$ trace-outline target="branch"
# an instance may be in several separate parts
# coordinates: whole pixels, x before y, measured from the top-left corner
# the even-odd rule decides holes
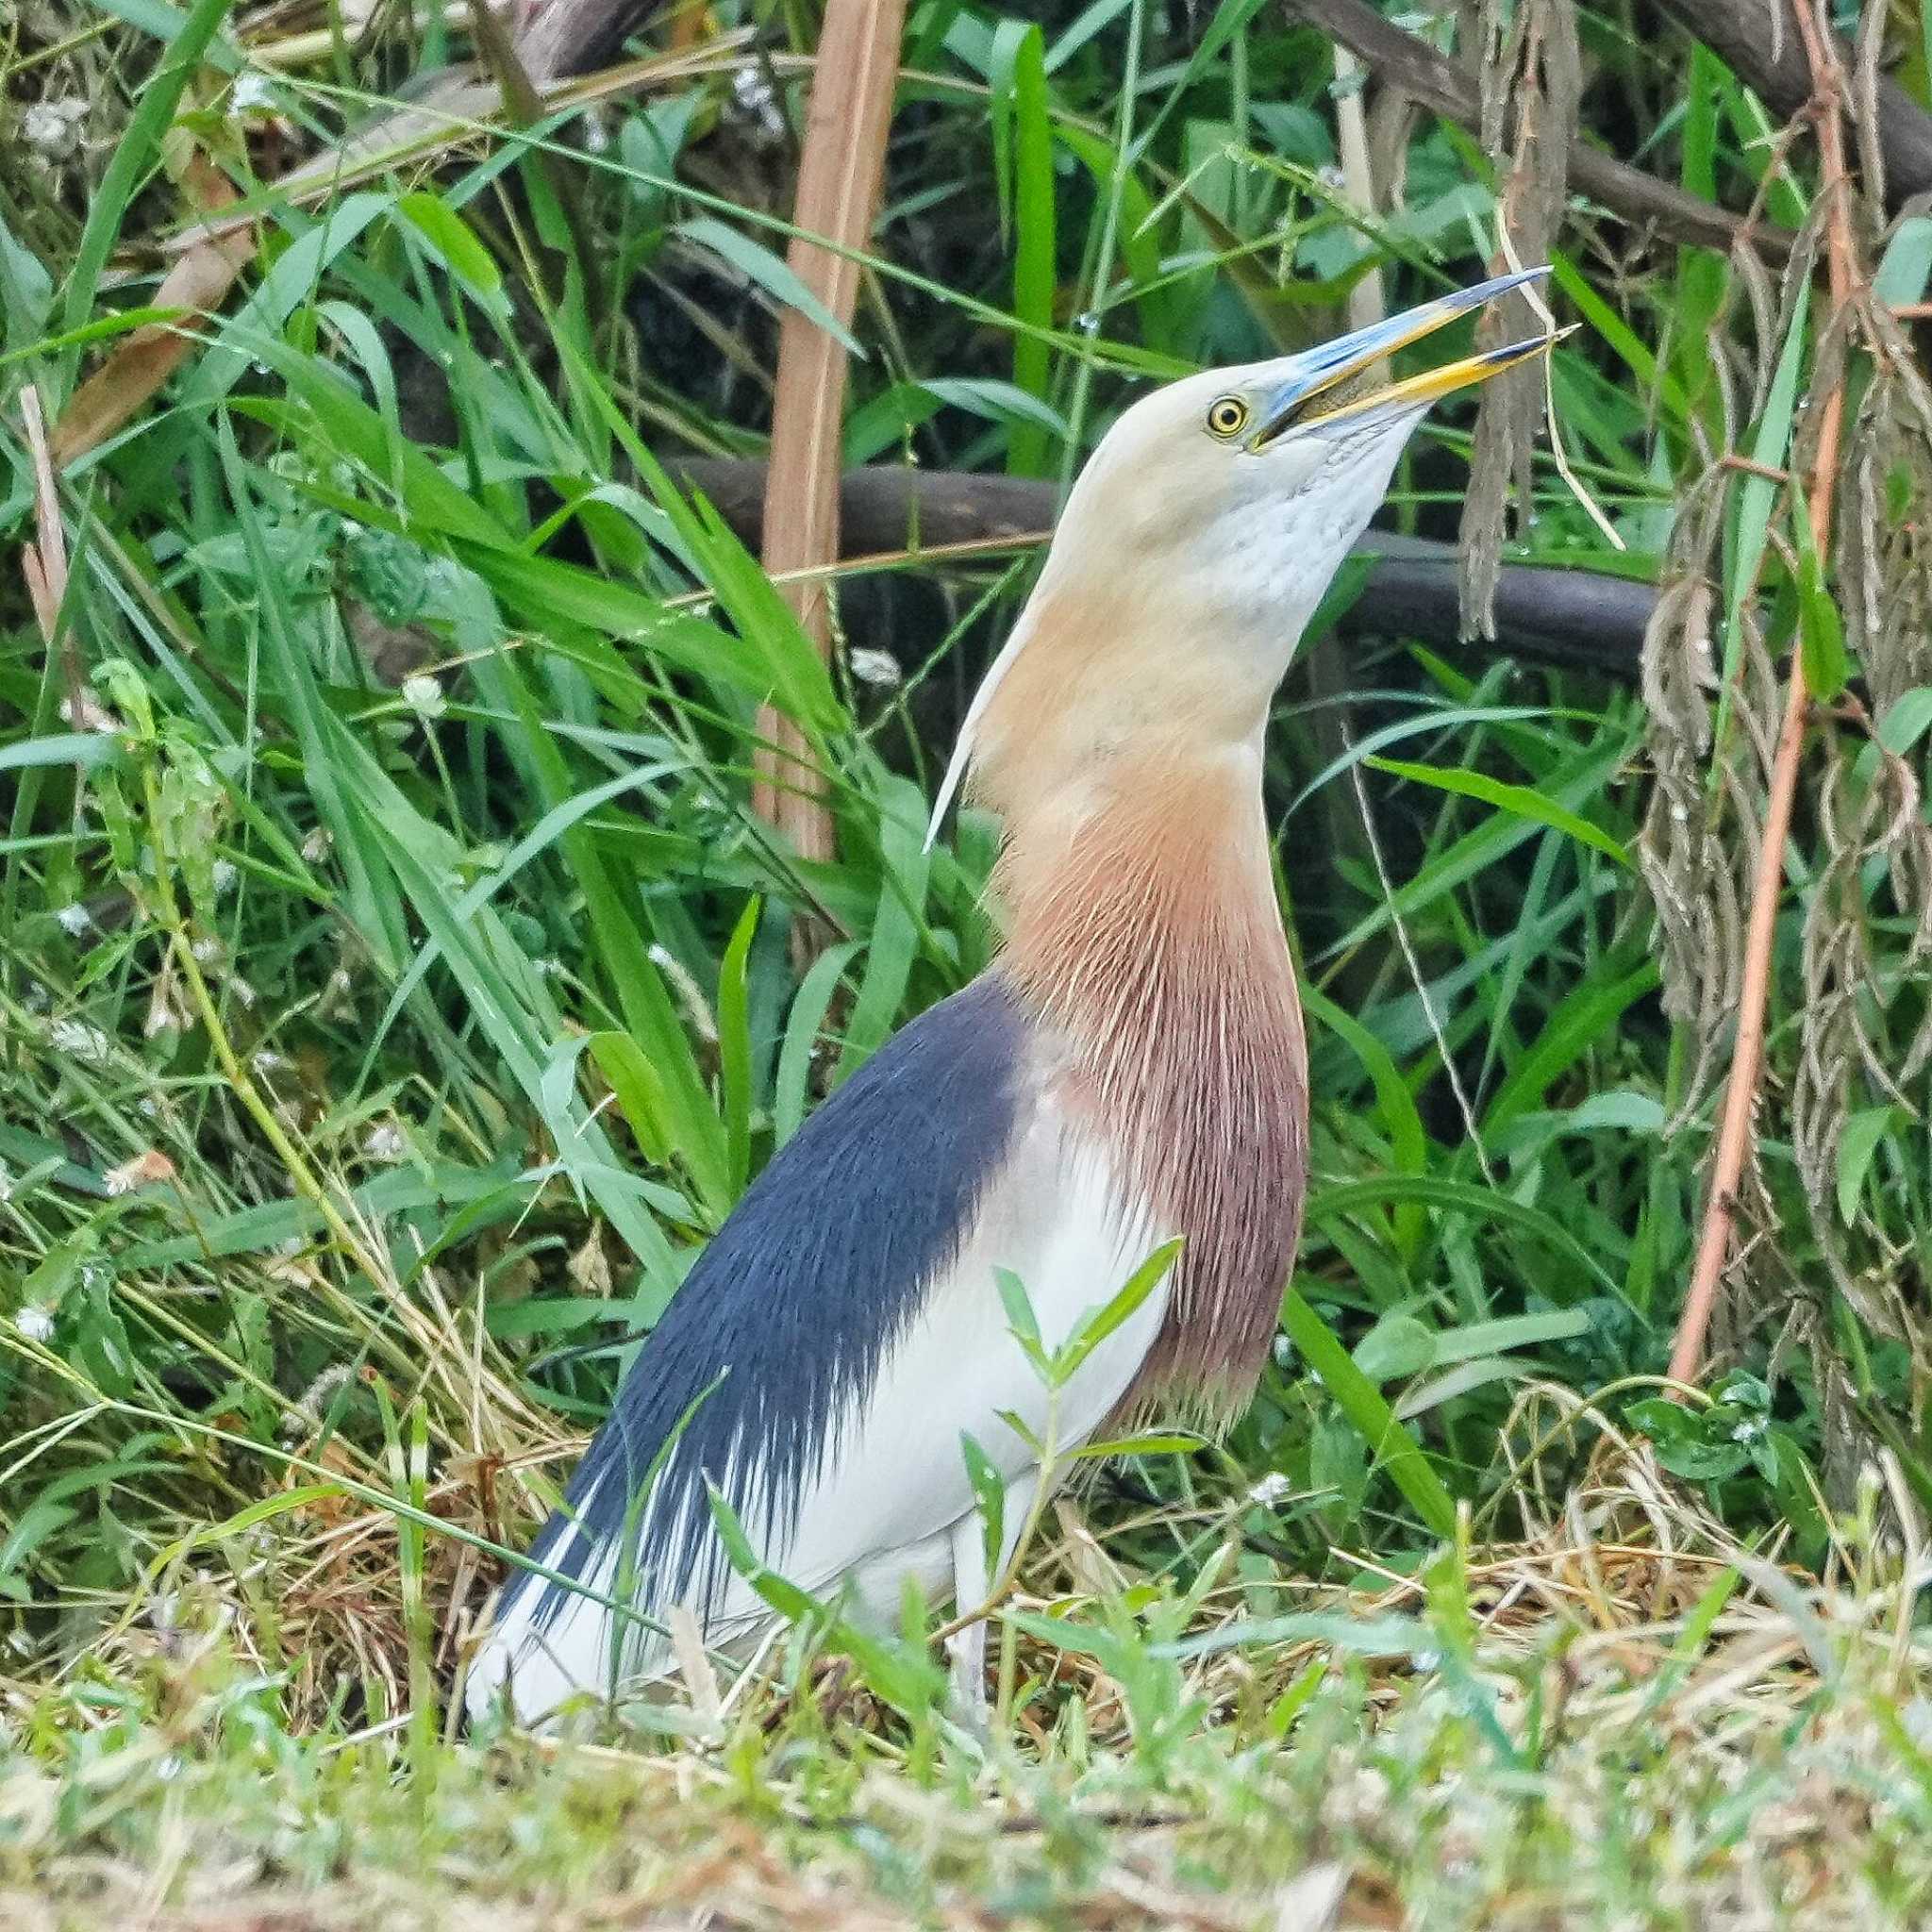
[[[1807,43],[1816,37],[1809,14],[1803,15],[1787,0],[1664,0],[1664,9],[1690,34],[1705,42],[1757,93],[1775,117],[1793,119],[1812,101],[1819,81]],[[1876,142],[1884,167],[1886,201],[1893,208],[1932,188],[1932,116],[1891,79],[1880,75],[1875,87]],[[1820,53],[1840,67],[1850,52],[1835,38]]]
[[[1364,0],[1286,0],[1288,14],[1307,21],[1347,47],[1383,81],[1468,129],[1480,129],[1480,102],[1476,80],[1463,67],[1374,10]],[[1569,150],[1568,168],[1571,188],[1639,225],[1649,225],[1676,240],[1727,251],[1740,240],[1750,240],[1770,258],[1780,262],[1790,254],[1793,239],[1788,231],[1760,223],[1750,223],[1578,141]]]
[[[1347,634],[1403,636],[1454,652],[1471,649],[1590,671],[1634,683],[1644,633],[1655,605],[1655,590],[1647,583],[1591,570],[1505,563],[1495,601],[1496,640],[1469,644],[1460,640],[1457,553],[1453,544],[1372,530],[1356,548],[1375,559],[1368,581],[1339,626]],[[1056,514],[1057,493],[1051,482],[880,465],[847,471],[840,489],[841,556],[847,559],[893,557],[956,545],[1043,542]],[[758,543],[767,481],[765,464],[752,459],[678,458],[666,461],[673,474],[706,496],[743,541]]]

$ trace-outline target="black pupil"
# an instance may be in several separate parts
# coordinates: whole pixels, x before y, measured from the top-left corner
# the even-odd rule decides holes
[[[1240,405],[1230,402],[1226,402],[1218,407],[1217,419],[1219,425],[1224,429],[1231,429],[1237,426],[1241,419]]]

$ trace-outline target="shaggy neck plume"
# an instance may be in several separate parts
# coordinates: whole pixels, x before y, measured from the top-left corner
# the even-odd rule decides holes
[[[1169,737],[1164,747],[1115,754],[1097,776],[1068,791],[1039,770],[985,769],[980,790],[1008,809],[1008,840],[996,883],[1008,931],[999,969],[1071,1047],[1067,1097],[1123,1158],[1128,1179],[1151,1203],[1165,1231],[1185,1237],[1164,1329],[1127,1403],[1129,1407],[1160,1394],[1205,1413],[1226,1412],[1245,1401],[1270,1348],[1296,1244],[1307,1164],[1307,1062],[1300,1006],[1274,896],[1260,792],[1258,726],[1253,740],[1204,753]]]

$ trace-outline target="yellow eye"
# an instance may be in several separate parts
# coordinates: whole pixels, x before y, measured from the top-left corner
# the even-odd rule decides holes
[[[1207,425],[1211,433],[1222,439],[1230,439],[1240,434],[1249,422],[1250,412],[1248,406],[1237,396],[1228,395],[1218,398],[1210,405],[1207,417]]]

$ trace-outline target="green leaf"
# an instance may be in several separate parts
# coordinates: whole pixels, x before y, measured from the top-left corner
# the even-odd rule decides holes
[[[214,45],[216,33],[230,8],[233,0],[201,0],[181,16],[159,61],[140,88],[137,103],[112,156],[89,194],[87,222],[65,275],[64,325],[71,330],[86,322],[104,269],[150,159],[172,121],[184,90]]]
[[[1921,686],[1905,691],[1889,706],[1879,722],[1878,736],[1885,748],[1897,756],[1905,757],[1932,725],[1932,687]]]
[[[1353,1361],[1365,1376],[1379,1385],[1410,1376],[1434,1364],[1436,1357],[1434,1331],[1411,1314],[1392,1313],[1384,1315],[1359,1341],[1353,1352]]]
[[[1618,1285],[1603,1264],[1567,1227],[1544,1211],[1492,1190],[1433,1176],[1390,1176],[1318,1187],[1310,1192],[1307,1211],[1309,1222],[1316,1224],[1355,1215],[1367,1208],[1411,1200],[1524,1228],[1572,1258],[1599,1285],[1615,1293]],[[1546,1280],[1543,1291],[1556,1300],[1566,1291],[1564,1285]]]
[[[1848,1226],[1856,1220],[1863,1189],[1877,1150],[1901,1117],[1898,1108],[1889,1105],[1857,1111],[1847,1119],[1840,1134],[1837,1153],[1837,1203],[1841,1221]]]
[[[1531,820],[1564,832],[1629,868],[1633,862],[1627,847],[1606,831],[1532,788],[1498,780],[1486,774],[1458,768],[1448,768],[1374,758],[1365,760],[1374,769],[1452,793],[1472,797],[1524,819]]]
[[[438,195],[421,191],[403,194],[394,205],[394,212],[414,226],[443,264],[493,310],[501,306],[502,277],[495,261],[466,222]]]
[[[1801,512],[1794,519],[1800,537],[1798,589],[1800,658],[1807,687],[1813,698],[1823,703],[1834,702],[1841,693],[1849,677],[1849,662],[1843,640],[1841,618],[1835,600],[1824,582],[1822,564],[1816,551],[1808,517]]]
[[[778,254],[711,215],[697,215],[678,224],[673,231],[689,241],[711,251],[766,291],[778,303],[795,308],[823,328],[856,359],[865,360],[864,351],[851,334]]]
[[[1044,1356],[1037,1318],[1024,1284],[1017,1274],[1004,1267],[995,1267],[993,1274],[1009,1329],[1030,1356],[1038,1361],[1043,1361]]]
[[[1008,65],[1014,137],[1014,315],[1024,325],[1013,334],[1013,382],[1018,389],[1044,402],[1050,391],[1052,330],[1057,286],[1056,191],[1043,37],[1039,25],[1009,20],[1002,23],[994,38],[995,58]],[[1047,431],[1035,422],[1015,422],[1008,435],[1008,470],[1014,475],[1039,476],[1048,473]]]
[[[996,1579],[1004,1549],[1005,1513],[1008,1491],[1007,1480],[972,1433],[960,1432],[961,1453],[971,1491],[982,1521],[983,1555],[987,1578]],[[955,1606],[959,1615],[979,1607],[975,1605],[962,1604]]]
[[[709,1506],[715,1528],[733,1568],[766,1604],[791,1622],[824,1629],[826,1647],[852,1659],[867,1688],[905,1717],[916,1721],[937,1707],[945,1694],[946,1675],[920,1652],[859,1631],[802,1588],[768,1567],[757,1554],[728,1501],[716,1486],[708,1483]]]
[[[1311,1017],[1344,1040],[1369,1074],[1375,1091],[1377,1109],[1389,1138],[1391,1165],[1398,1174],[1420,1176],[1426,1168],[1427,1139],[1414,1097],[1389,1050],[1370,1029],[1310,984],[1303,988],[1303,1002]],[[1396,1208],[1392,1221],[1396,1251],[1406,1265],[1415,1259],[1425,1227],[1424,1211],[1418,1203],[1406,1203]]]
[[[1389,1475],[1433,1535],[1447,1541],[1456,1531],[1456,1503],[1415,1440],[1376,1388],[1322,1320],[1295,1290],[1290,1289],[1284,1298],[1283,1324],[1292,1342],[1367,1445],[1374,1459]]]
[[[1613,978],[1594,976],[1560,1000],[1533,1046],[1520,1059],[1487,1108],[1482,1124],[1486,1141],[1541,1102],[1547,1090],[1596,1045],[1613,1043],[1622,1016],[1633,1003],[1657,987],[1660,970],[1656,959],[1646,959],[1634,970]],[[1617,972],[1617,962],[1611,960],[1599,969],[1600,974]]]
[[[1082,1315],[1052,1359],[1052,1385],[1062,1387],[1098,1347],[1130,1319],[1165,1279],[1185,1244],[1176,1238],[1164,1243],[1148,1256],[1107,1302]]]
[[[720,1081],[726,1137],[726,1183],[734,1202],[742,1192],[749,1176],[751,1123],[754,1101],[748,981],[750,950],[758,926],[762,902],[754,894],[741,915],[721,962],[717,1015]]]

